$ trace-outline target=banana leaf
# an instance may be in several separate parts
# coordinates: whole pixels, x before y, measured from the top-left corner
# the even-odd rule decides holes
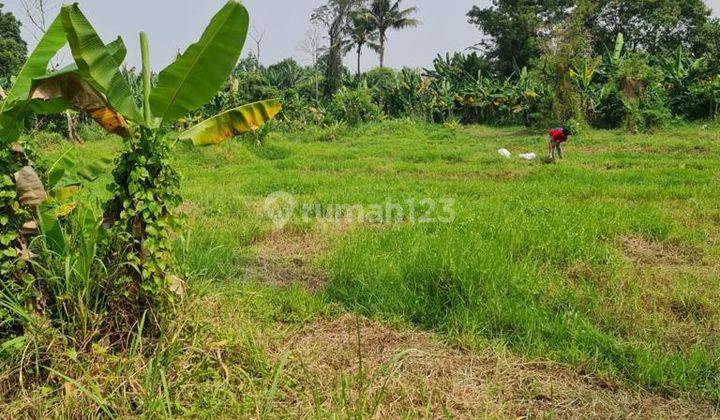
[[[50,206],[44,206],[39,209],[38,214],[40,223],[39,225],[42,233],[45,239],[45,243],[50,251],[61,256],[66,254],[68,245],[65,234],[56,215],[56,211]]]
[[[57,17],[48,28],[35,49],[27,59],[24,65],[18,74],[13,85],[6,95],[5,99],[0,106],[0,143],[12,142],[19,137],[23,129],[23,121],[30,107],[27,101],[29,91],[33,79],[46,74],[49,62],[66,43],[66,39],[61,20]],[[56,101],[51,104],[32,104],[33,107],[43,108],[52,106],[56,109],[61,108],[63,104]]]
[[[620,58],[621,58],[623,49],[625,45],[625,42],[623,33],[618,33],[615,44],[614,50],[612,56],[612,61],[613,63],[617,63]]]
[[[176,119],[200,107],[209,101],[227,80],[239,58],[248,32],[249,15],[244,6],[235,0],[231,0],[216,14],[198,42],[192,45],[174,62],[159,73],[157,86],[151,91],[150,102],[153,115],[161,119],[161,123]]]
[[[100,92],[104,93],[109,104],[126,118],[141,124],[143,123],[143,119],[136,105],[131,91],[119,69],[120,64],[102,41],[90,23],[80,10],[77,4],[63,6],[61,13],[63,24],[72,53],[80,73],[87,80]]]
[[[54,20],[40,40],[36,48],[27,59],[25,64],[18,74],[12,87],[7,94],[7,98],[2,107],[1,112],[5,111],[14,101],[25,100],[30,89],[33,79],[46,74],[49,62],[53,59],[60,49],[64,47],[66,43],[66,38],[61,19],[59,17]]]
[[[281,110],[281,103],[277,100],[268,100],[249,104],[221,113],[216,116],[204,121],[184,132],[180,135],[179,139],[192,141],[195,146],[202,146],[218,144],[237,135],[248,132],[255,131],[272,118]]]
[[[114,41],[113,41],[106,46],[108,52],[113,58],[117,63],[122,63],[125,59],[127,54],[127,50],[123,40],[120,36]],[[51,74],[51,75],[56,76],[69,73],[77,73],[80,71],[76,63],[72,63]],[[45,77],[50,76],[48,73]]]
[[[130,134],[129,126],[122,116],[111,108],[105,97],[86,81],[81,76],[78,72],[64,73],[60,72],[41,78],[35,79],[30,93],[30,99],[47,101],[63,99],[76,109],[87,113],[102,127],[109,133],[117,134],[127,138]]]

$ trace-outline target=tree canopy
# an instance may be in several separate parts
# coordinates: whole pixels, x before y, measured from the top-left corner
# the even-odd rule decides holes
[[[504,74],[511,74],[516,70],[528,65],[533,58],[538,56],[540,51],[540,44],[538,34],[552,23],[564,19],[567,14],[567,10],[571,5],[571,1],[561,0],[493,0],[492,6],[484,8],[475,5],[468,13],[469,22],[478,26],[484,37],[477,47],[485,52],[489,59],[493,60],[499,73]]]
[[[484,51],[495,64],[496,70],[501,74],[508,75],[530,64],[532,60],[540,54],[540,44],[553,27],[564,24],[576,8],[581,7],[587,10],[583,31],[589,36],[589,42],[598,53],[611,49],[619,33],[624,35],[627,49],[631,51],[643,51],[653,54],[673,51],[680,46],[695,49],[700,41],[700,36],[706,32],[710,11],[702,0],[494,0],[489,7],[474,6],[468,13],[469,22],[477,26],[484,37],[476,47]]]
[[[6,13],[2,11],[4,5],[0,2],[0,83],[7,84],[10,78],[18,72],[26,59],[27,53],[27,46],[20,33],[21,29],[21,22],[10,12]]]

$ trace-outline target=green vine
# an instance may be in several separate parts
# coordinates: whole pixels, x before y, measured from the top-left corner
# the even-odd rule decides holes
[[[23,235],[23,225],[27,222],[33,220],[33,215],[26,207],[22,206],[17,193],[14,175],[22,166],[33,165],[34,154],[28,146],[17,144],[7,145],[0,150],[0,216],[0,289],[6,296],[11,296],[15,302],[24,306],[30,306],[35,300],[35,294],[32,288],[33,279],[27,268],[27,260],[29,256],[27,240]],[[17,330],[18,326],[13,316],[4,308],[0,308],[0,337],[7,336],[9,332]]]
[[[111,261],[119,262],[124,267],[119,286],[124,290],[123,305],[130,304],[137,316],[147,309],[162,307],[172,302],[173,296],[168,290],[174,265],[170,235],[178,226],[178,220],[173,214],[173,209],[181,203],[179,192],[179,175],[169,164],[169,145],[145,129],[139,135],[127,140],[127,149],[117,158],[113,184],[110,188],[113,196],[106,206],[105,221],[111,228]]]

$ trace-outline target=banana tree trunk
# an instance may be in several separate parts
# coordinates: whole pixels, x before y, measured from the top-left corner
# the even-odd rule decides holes
[[[361,74],[361,48],[362,47],[358,46],[357,51],[357,77],[359,78]]]
[[[74,117],[68,109],[65,113],[67,124],[67,131],[68,139],[75,143],[83,143],[77,133],[76,126],[76,122]]]

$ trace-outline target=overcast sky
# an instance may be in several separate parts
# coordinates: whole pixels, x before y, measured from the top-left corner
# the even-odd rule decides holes
[[[142,29],[149,33],[153,66],[157,70],[168,64],[179,50],[183,50],[197,39],[212,16],[226,1],[219,0],[79,0],[82,9],[107,42],[120,34],[129,48],[127,64],[136,65],[139,61],[138,34]],[[478,42],[481,36],[475,27],[467,23],[466,12],[474,5],[488,5],[490,0],[403,0],[404,7],[415,6],[419,8],[418,18],[423,22],[420,27],[390,33],[386,58],[387,65],[398,68],[403,66],[418,67],[428,66],[437,53],[462,50]],[[323,0],[243,0],[251,14],[251,22],[259,32],[265,32],[262,46],[261,59],[264,64],[270,64],[288,57],[294,57],[302,62],[309,62],[300,47],[310,26],[309,19],[312,10],[324,2]],[[5,11],[13,11],[25,24],[23,35],[30,45],[34,45],[34,39],[19,0],[0,0],[5,6]],[[377,66],[377,56],[369,51],[364,58],[364,68]],[[710,7],[720,12],[720,0],[708,0]],[[49,0],[55,6],[49,14],[55,15],[61,1]],[[353,68],[353,57],[347,56],[347,63]],[[251,48],[252,42],[248,40],[244,54]]]

